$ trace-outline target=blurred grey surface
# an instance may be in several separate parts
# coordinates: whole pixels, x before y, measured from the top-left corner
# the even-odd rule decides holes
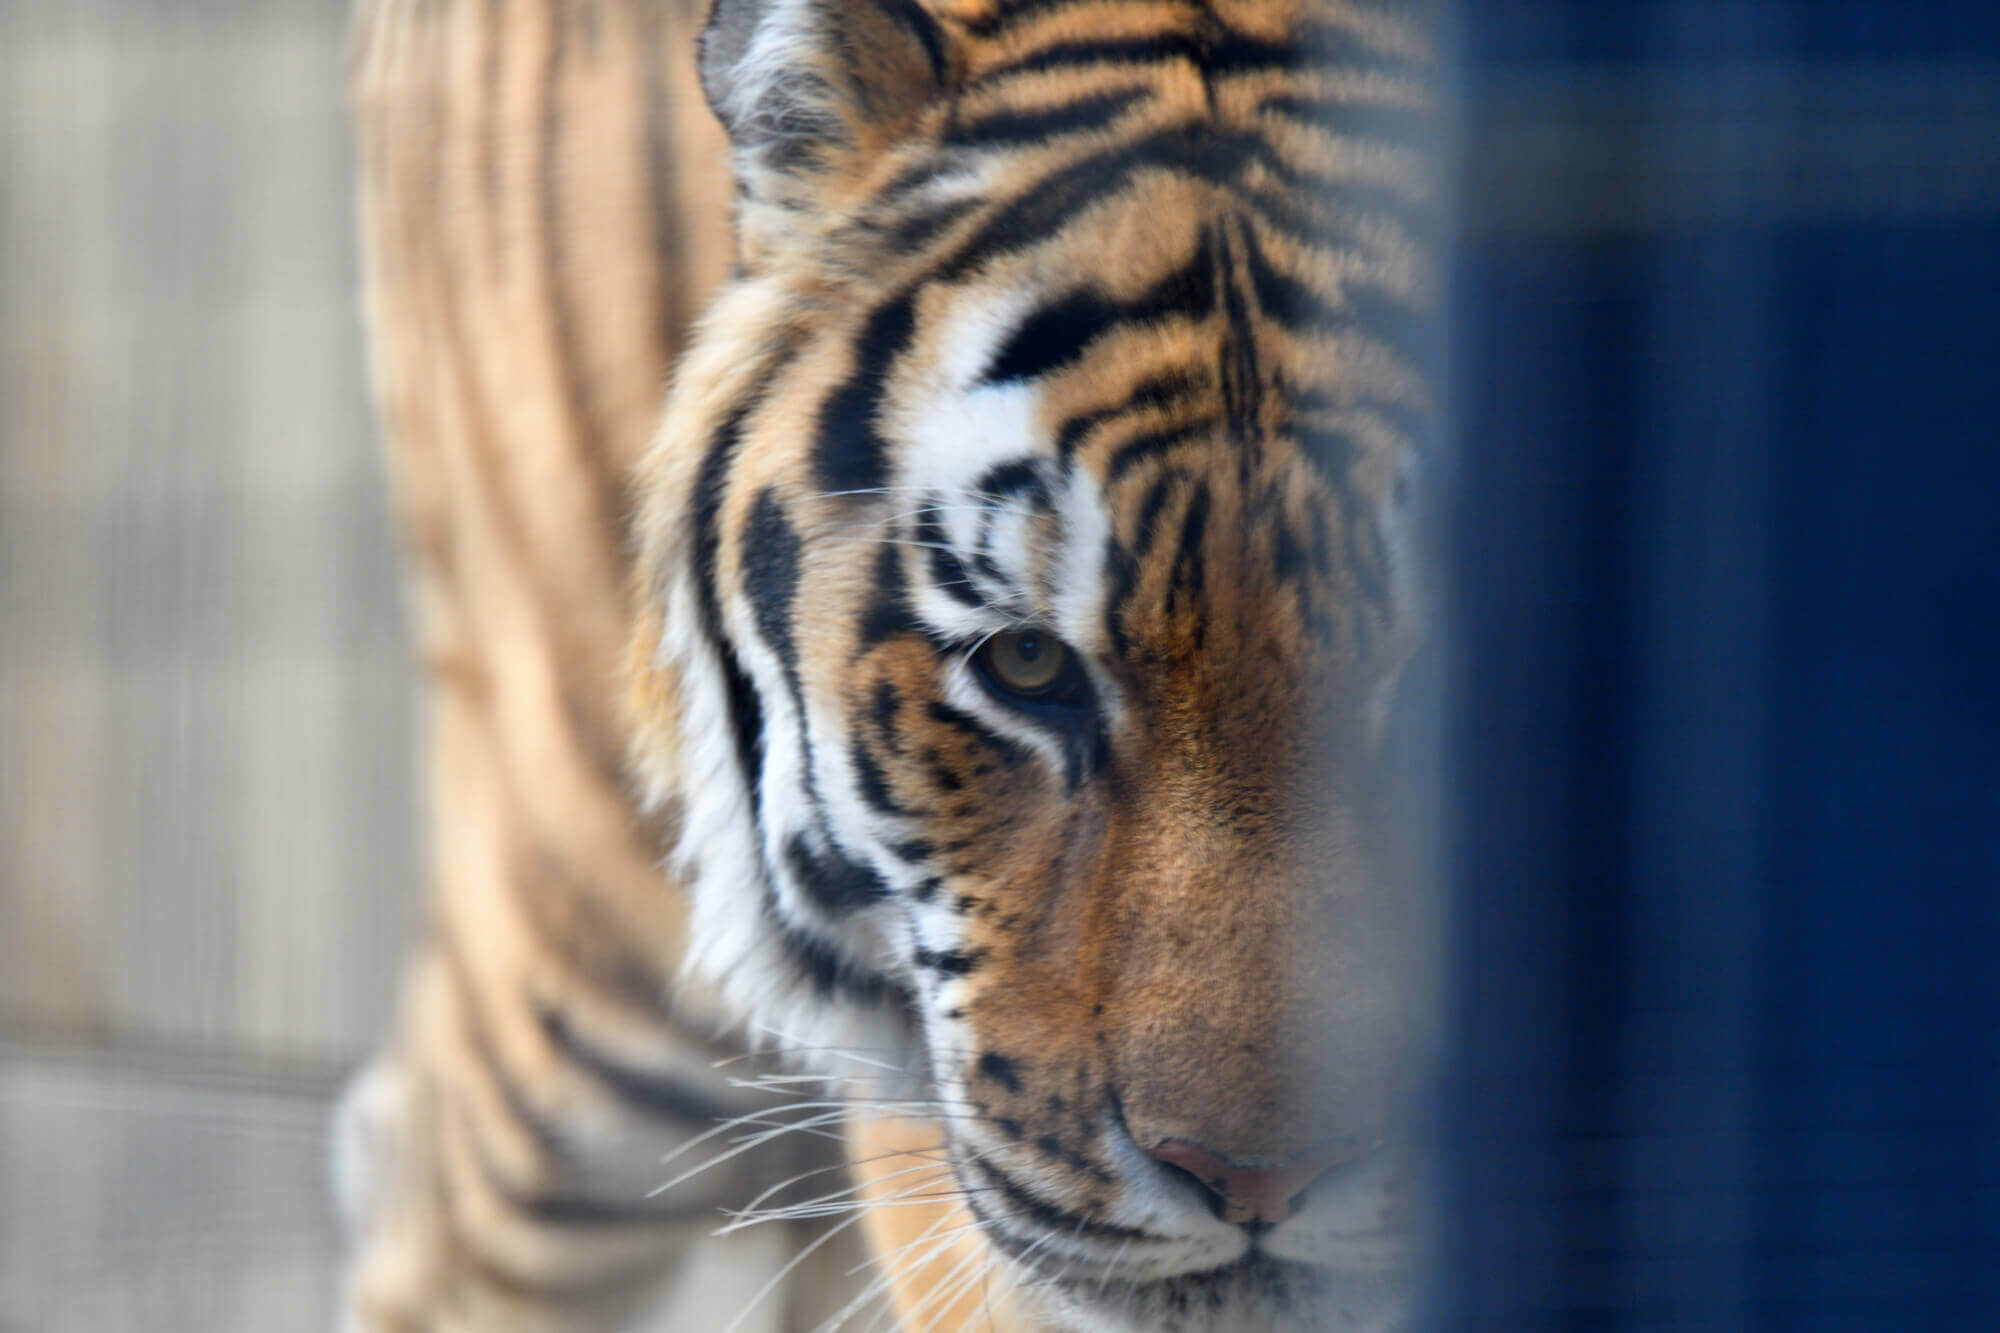
[[[340,1073],[384,1028],[417,895],[414,693],[379,449],[367,399],[358,307],[350,155],[342,100],[345,0],[0,0],[0,1329],[322,1329],[329,1325],[332,1244],[321,1184],[324,1107]]]
[[[130,1055],[0,1044],[0,1330],[330,1330],[336,1285],[334,1228],[325,1201],[325,1079],[225,1062],[134,1058]]]

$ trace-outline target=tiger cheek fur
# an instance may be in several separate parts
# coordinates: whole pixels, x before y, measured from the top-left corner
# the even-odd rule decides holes
[[[743,1012],[803,1046],[887,1048],[939,1109],[964,1203],[1050,1322],[1093,1327],[1392,1326],[1402,1263],[1396,1129],[1407,1081],[1406,919],[1384,833],[1380,714],[1419,633],[1401,499],[1430,409],[1415,332],[1435,293],[1423,231],[1426,40],[1411,7],[1326,3],[995,5],[721,0],[705,43],[702,76],[736,153],[740,265],[682,364],[642,485],[639,637],[633,649],[638,769],[683,815],[671,864],[694,888],[693,958]],[[1042,693],[995,679],[990,644],[1025,633],[1066,672]]]

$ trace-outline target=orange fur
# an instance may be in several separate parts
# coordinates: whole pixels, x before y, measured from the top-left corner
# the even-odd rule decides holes
[[[1422,635],[1397,532],[1400,493],[1433,404],[1421,354],[1391,332],[1435,304],[1427,144],[1382,130],[1429,114],[1426,6],[1322,0],[785,0],[722,0],[698,76],[694,0],[374,0],[355,47],[372,333],[434,707],[435,904],[392,1043],[354,1113],[377,1152],[350,1297],[357,1328],[583,1329],[662,1319],[706,1267],[708,1218],[789,1174],[840,1168],[801,1134],[644,1204],[647,1164],[724,1114],[763,1105],[712,1063],[742,1049],[714,1031],[753,1019],[817,1045],[885,1045],[893,1079],[818,1058],[858,1105],[894,1086],[848,1129],[845,1156],[873,1254],[908,1258],[884,1298],[913,1328],[1080,1326],[1186,1302],[1189,1246],[1243,1244],[1200,1220],[1200,1188],[1145,1161],[1174,1140],[1258,1164],[1393,1136],[1407,1047],[1412,934],[1379,791],[1380,708]],[[1066,636],[1090,699],[1062,722],[999,698],[977,673],[980,636],[1026,628]],[[810,1327],[870,1278],[831,1242],[769,1303],[776,1326]],[[1263,1327],[1279,1307],[1253,1264],[1195,1328]],[[818,1234],[781,1222],[737,1232],[715,1253],[751,1267]],[[940,476],[981,447],[1013,470],[1004,496]],[[980,380],[1022,326],[1050,319],[1017,380]],[[975,522],[1014,503],[1002,548],[961,553]],[[1172,1225],[1182,1267],[1153,1273],[1150,1228]],[[1387,1189],[1340,1222],[1367,1230],[1397,1212]],[[933,1165],[941,1198],[905,1197]],[[1074,55],[1121,41],[1138,55]]]

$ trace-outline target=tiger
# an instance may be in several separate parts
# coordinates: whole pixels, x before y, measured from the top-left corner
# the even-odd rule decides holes
[[[669,0],[375,0],[358,24],[355,63],[375,363],[433,688],[436,891],[391,1041],[340,1111],[337,1180],[356,1246],[342,1313],[349,1329],[834,1328],[888,1319],[904,1327],[1097,1330],[1401,1329],[1413,1316],[1427,922],[1398,816],[1406,694],[1426,638],[1425,480],[1437,427],[1438,16],[1428,0],[720,0],[702,17]]]

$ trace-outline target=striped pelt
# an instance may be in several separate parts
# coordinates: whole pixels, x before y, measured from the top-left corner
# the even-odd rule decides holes
[[[348,1317],[362,1329],[965,1327],[1222,1330],[1400,1328],[1411,1261],[1408,1123],[1420,932],[1391,829],[1398,692],[1423,636],[1416,518],[1434,409],[1425,356],[1436,295],[1433,42],[1428,6],[1336,0],[718,0],[704,23],[675,0],[378,0],[357,45],[373,333],[432,686],[436,902],[393,1042],[348,1100],[343,1177],[360,1239]]]

